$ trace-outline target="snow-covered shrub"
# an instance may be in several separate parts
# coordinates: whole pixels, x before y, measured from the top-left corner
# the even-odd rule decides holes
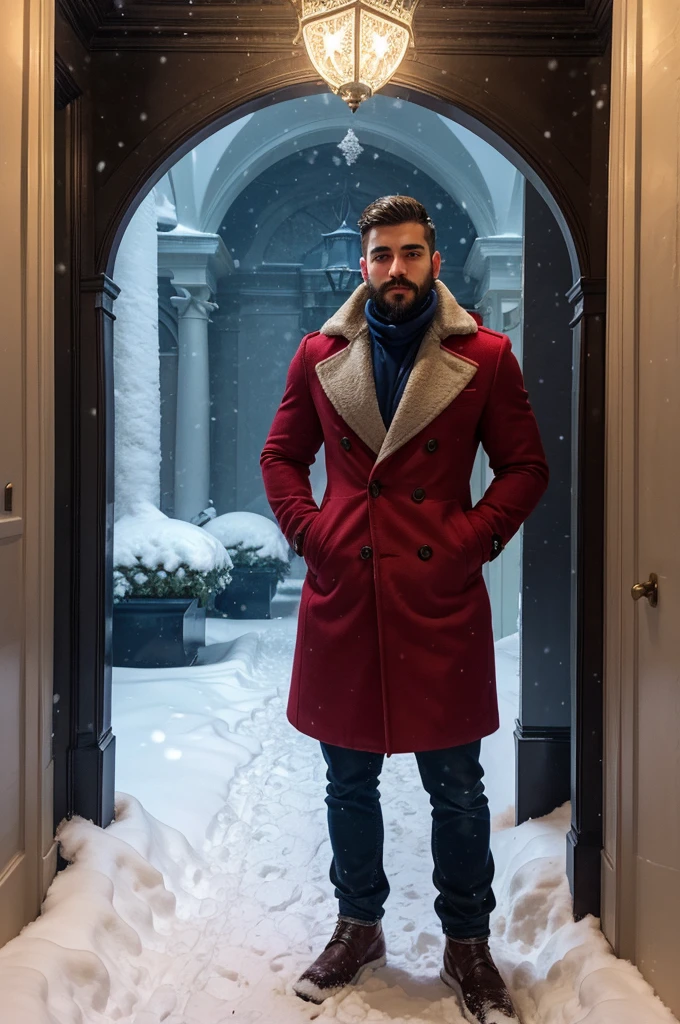
[[[254,568],[260,571],[270,571],[276,575],[277,582],[281,582],[290,573],[289,546],[277,525],[266,517],[246,511],[223,514],[206,523],[203,529],[219,540],[228,551],[235,568]]]
[[[282,581],[290,573],[290,563],[271,556],[262,556],[256,548],[246,547],[239,543],[228,550],[235,568],[254,568],[259,571],[266,571],[271,572],[275,575],[277,583]]]
[[[201,605],[206,604],[210,594],[224,589],[231,581],[229,570],[233,565],[228,553],[218,539],[197,526],[180,520],[170,519],[147,501],[138,505],[133,513],[124,516],[116,522],[114,529],[114,602],[128,598],[147,597],[162,598],[197,597]]]

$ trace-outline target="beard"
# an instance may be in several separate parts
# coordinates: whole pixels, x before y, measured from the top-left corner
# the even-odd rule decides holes
[[[368,278],[366,282],[370,296],[378,313],[390,322],[396,324],[404,323],[413,316],[414,311],[422,305],[434,286],[434,278],[431,271],[427,278],[420,286],[404,277],[386,282],[377,289]],[[408,293],[395,293],[390,292],[397,286],[409,289]]]

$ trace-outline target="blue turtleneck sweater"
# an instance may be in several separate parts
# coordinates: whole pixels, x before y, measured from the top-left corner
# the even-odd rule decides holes
[[[376,311],[372,298],[366,303],[365,314],[371,337],[372,360],[378,404],[385,427],[389,428],[405,388],[421,342],[434,317],[438,302],[437,292],[433,289],[423,303],[414,311],[414,315],[407,321],[397,324],[391,323]]]

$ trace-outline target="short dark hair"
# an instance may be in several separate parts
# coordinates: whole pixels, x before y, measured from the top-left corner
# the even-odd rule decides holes
[[[367,235],[373,227],[387,225],[397,225],[410,222],[414,222],[422,224],[425,230],[425,236],[432,256],[435,251],[436,234],[434,224],[423,205],[417,200],[409,196],[397,195],[380,197],[367,206],[361,215],[358,222],[361,233],[362,249],[365,257]]]

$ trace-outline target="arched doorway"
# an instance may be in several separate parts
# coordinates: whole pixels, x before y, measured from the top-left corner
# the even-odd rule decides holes
[[[581,332],[581,356],[580,425],[587,428],[580,431],[578,547],[574,554],[576,626],[572,644],[575,670],[574,733],[572,740],[573,787],[575,814],[572,848],[583,853],[584,876],[573,872],[583,909],[595,909],[599,847],[596,798],[587,812],[588,822],[584,824],[584,757],[592,758],[594,775],[601,769],[594,742],[586,749],[580,738],[586,731],[599,737],[597,687],[588,687],[590,706],[585,703],[585,678],[600,677],[601,643],[596,626],[601,613],[600,586],[588,587],[589,581],[601,579],[597,537],[601,526],[598,472],[601,460],[598,360],[590,356],[601,356],[601,310],[597,305],[600,287],[583,288],[580,277],[572,296],[578,303],[573,325],[585,327]],[[106,631],[111,606],[106,594],[106,555],[108,538],[105,530],[83,526],[77,559],[84,564],[87,557],[98,566],[96,576],[90,572],[92,602],[83,601],[83,590],[75,616],[80,633],[85,631],[85,618],[97,627],[82,647],[81,674],[88,664],[97,668],[93,678],[102,681],[94,693],[81,685],[70,716],[84,722],[80,743],[70,761],[72,771],[69,808],[76,808],[104,821],[112,811],[107,792],[112,790],[113,744],[107,710],[110,699]],[[102,525],[110,521],[110,478],[107,492],[105,467],[110,454],[111,430],[102,414],[111,409],[110,384],[106,384],[106,365],[109,358],[115,284],[95,275],[79,288],[85,305],[80,329],[95,331],[97,343],[88,358],[91,362],[85,377],[94,385],[94,408],[100,410],[90,457],[100,467],[97,495],[78,494],[80,503],[90,502],[95,520]],[[169,162],[168,126],[161,146],[152,131],[138,146],[136,171],[125,165],[115,182],[109,178],[109,192],[101,191],[95,216],[98,226],[95,255],[88,254],[93,269],[110,269],[115,255],[115,244],[133,207],[132,196],[143,181],[158,181]],[[569,189],[570,170],[565,169],[561,182],[547,165],[543,177],[564,200],[564,216],[572,225],[573,251],[579,252],[582,271],[588,266],[587,232],[575,212]],[[178,116],[173,142],[174,152],[188,147],[188,128],[181,128]],[[427,106],[445,105],[447,100],[427,98],[416,92],[406,94]],[[273,98],[258,87],[259,99],[250,101],[250,110],[270,103]],[[230,112],[223,120],[231,121],[245,108],[229,104]],[[584,487],[591,498],[586,517],[583,502]],[[92,434],[82,422],[78,425],[83,439]],[[551,204],[556,205],[551,192],[541,185]],[[588,792],[598,790],[590,774]],[[585,629],[587,613],[592,634]],[[84,766],[97,766],[93,775]],[[94,786],[84,780],[96,779]]]
[[[131,553],[121,534],[138,529],[128,516],[143,498],[172,519],[197,524],[207,506],[222,530],[225,516],[266,517],[277,530],[263,489],[259,457],[284,387],[288,366],[302,336],[326,321],[360,284],[358,214],[379,192],[416,194],[436,220],[443,283],[490,328],[508,334],[521,364],[527,336],[526,369],[553,466],[553,484],[534,521],[484,570],[503,666],[503,729],[483,752],[494,814],[516,807],[518,821],[542,815],[568,798],[570,453],[572,339],[565,296],[572,283],[569,252],[545,203],[512,163],[467,128],[409,101],[379,96],[368,103],[347,137],[347,114],[339,99],[319,93],[249,114],[215,133],[177,161],[138,207],[122,239],[113,274],[122,291],[114,306],[115,476],[114,578],[116,549]],[[132,700],[141,696],[145,684],[125,685],[130,663],[153,670],[165,644],[159,632],[151,645],[143,621],[147,603],[139,605],[136,644],[129,593],[124,609],[114,602],[114,730],[119,746],[119,788],[135,794],[155,814],[155,787],[139,789],[139,779],[154,776],[129,755],[136,749],[155,762],[163,754],[143,735],[131,743]],[[273,617],[285,606],[291,614],[306,571],[304,560],[290,554],[292,572],[270,607]],[[481,450],[470,480],[473,503],[481,498],[492,474]],[[526,678],[540,685],[518,687],[521,554],[525,550],[522,649]],[[311,469],[313,493],[321,504],[326,483],[322,451]],[[513,732],[516,722],[520,772],[515,795]],[[174,714],[153,729],[167,738],[176,726]],[[231,607],[241,586],[239,574],[224,595]],[[244,609],[244,630],[266,625]],[[214,643],[220,627],[209,607],[209,632]],[[325,269],[339,258],[347,264],[340,276]],[[138,597],[150,597],[147,572]],[[153,591],[158,598],[166,593],[165,581]],[[129,649],[120,648],[121,628]],[[160,419],[160,464],[156,433]]]

